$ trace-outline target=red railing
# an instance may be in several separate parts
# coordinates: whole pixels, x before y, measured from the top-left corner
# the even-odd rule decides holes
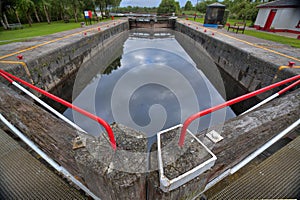
[[[258,95],[267,91],[285,84],[295,80],[300,79],[300,75],[296,75],[296,76],[289,78],[285,80],[281,81],[252,92],[233,99],[226,102],[213,107],[208,109],[204,110],[192,115],[186,119],[184,123],[182,128],[181,133],[179,140],[179,146],[181,147],[183,146],[187,128],[194,120],[201,117],[228,106],[230,106],[237,103],[250,98]],[[298,81],[294,84],[298,83],[296,84],[300,83]],[[293,87],[296,85],[290,85]],[[290,89],[292,88],[287,88]]]
[[[57,102],[61,103],[61,104],[78,112],[86,116],[95,121],[96,121],[104,127],[109,137],[110,143],[113,149],[116,150],[116,143],[115,139],[114,134],[109,124],[104,120],[99,117],[92,114],[68,102],[54,95],[35,86],[23,80],[0,69],[0,75],[11,83],[13,83],[13,79],[14,80],[21,83],[34,90],[52,99]]]
[[[182,128],[181,133],[179,140],[179,146],[181,147],[183,146],[187,128],[194,120],[201,117],[223,108],[229,106],[258,95],[267,91],[275,88],[300,78],[300,74],[290,78],[268,86],[255,91],[248,94],[246,94],[213,107],[202,111],[195,114],[186,119],[184,123]],[[25,81],[6,72],[0,69],[0,75],[12,83],[13,79],[21,83],[58,102],[80,113],[98,122],[104,127],[108,134],[112,148],[115,150],[116,148],[116,143],[114,135],[112,130],[108,123],[102,119],[76,106],[60,98],[41,89]],[[280,91],[277,93],[281,94],[294,87],[300,83],[300,80],[294,83]]]
[[[280,95],[281,95],[291,89],[299,84],[300,84],[300,80],[299,80],[295,82],[286,87],[278,92],[276,92]]]

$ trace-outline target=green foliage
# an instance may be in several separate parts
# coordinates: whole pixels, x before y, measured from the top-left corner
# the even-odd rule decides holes
[[[196,10],[197,10],[202,13],[206,13],[206,9],[207,5],[211,5],[210,4],[218,2],[217,0],[206,0],[202,1],[200,3],[196,4]]]
[[[129,13],[129,12],[138,13],[157,13],[157,8],[155,7],[149,8],[151,7],[135,7],[129,6],[127,7],[116,8],[112,11],[114,12]]]
[[[231,5],[230,10],[230,11],[236,15],[238,19],[245,19],[250,20],[254,23],[255,20],[258,12],[258,8],[255,7],[260,4],[257,2],[250,2],[250,3],[244,0],[235,0],[235,4]]]
[[[174,0],[162,0],[157,10],[157,14],[160,15],[172,15],[170,14],[174,13],[178,14],[179,12],[179,3]]]
[[[4,22],[4,26],[6,24],[19,22],[32,24],[32,23],[41,21],[43,22],[48,21],[50,24],[50,21],[55,21],[73,18],[77,19],[83,16],[83,10],[87,9],[94,11],[97,7],[102,11],[108,13],[108,10],[120,5],[121,0],[0,0],[0,20]],[[7,22],[3,19],[7,18]]]
[[[188,11],[193,10],[193,6],[191,2],[191,1],[188,0],[185,5],[184,8],[185,11]]]
[[[256,8],[258,4],[264,3],[260,0],[251,1],[249,0],[222,0],[224,1],[220,2],[222,4],[226,6],[226,7],[230,12],[230,17],[232,18],[246,20],[251,20],[253,24],[254,23],[258,12],[258,8]],[[207,5],[208,5],[219,1],[216,0],[204,0],[202,1],[196,5],[196,10],[197,10],[201,12],[205,14]],[[267,3],[267,0],[263,1]]]
[[[26,23],[24,29],[19,29],[13,30],[3,31],[3,29],[0,29],[0,45],[1,45],[13,42],[21,41],[25,41],[31,38],[31,37],[42,36],[51,34],[59,32],[73,29],[78,28],[80,27],[80,23],[75,23],[72,19],[69,23],[65,23],[62,21],[52,22],[51,24],[47,24],[46,22],[39,23],[35,23],[32,27],[29,27]]]

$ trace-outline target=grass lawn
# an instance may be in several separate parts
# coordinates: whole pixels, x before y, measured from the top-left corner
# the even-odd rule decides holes
[[[266,33],[259,31],[249,30],[245,30],[245,34],[248,35],[263,39],[276,42],[279,43],[285,44],[289,45],[293,47],[300,48],[300,40],[296,39],[297,38],[293,38],[285,37],[268,33]]]
[[[46,22],[38,23],[34,23],[30,28],[28,24],[23,25],[24,27],[23,29],[9,30],[3,30],[3,28],[0,29],[0,45],[1,45],[14,42],[23,41],[32,37],[41,36],[47,35],[59,32],[73,29],[78,28],[80,27],[80,23],[83,19],[80,22],[76,23],[72,20],[68,23],[66,23],[62,21],[55,21],[50,23],[52,24],[47,24]],[[102,22],[106,20],[102,20],[101,22]]]

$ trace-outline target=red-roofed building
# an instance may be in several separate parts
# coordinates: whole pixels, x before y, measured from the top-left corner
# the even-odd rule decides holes
[[[288,32],[300,34],[300,0],[277,0],[272,2],[262,4],[258,6],[259,10],[254,26],[258,29],[263,30],[277,32]]]

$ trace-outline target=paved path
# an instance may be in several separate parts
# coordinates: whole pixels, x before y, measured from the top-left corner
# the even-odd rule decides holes
[[[278,43],[254,37],[239,33],[237,35],[235,32],[229,31],[225,28],[221,29],[209,28],[205,28],[202,24],[188,20],[180,20],[177,22],[187,25],[196,30],[202,32],[206,30],[205,34],[207,34],[215,38],[233,46],[256,56],[262,59],[267,61],[272,62],[278,66],[287,65],[289,61],[296,62],[296,65],[300,66],[300,48],[294,48],[288,45]]]

